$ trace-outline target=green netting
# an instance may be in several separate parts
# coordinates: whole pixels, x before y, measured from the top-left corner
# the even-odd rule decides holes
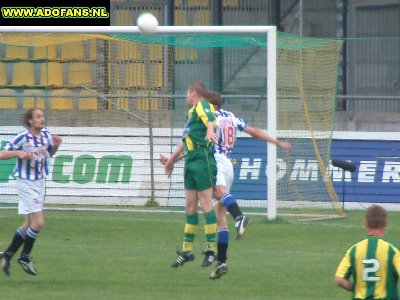
[[[267,41],[266,37],[267,33],[263,34],[194,34],[182,33],[180,34],[156,34],[152,35],[132,34],[109,34],[108,36],[121,39],[155,44],[177,46],[183,47],[198,48],[233,47],[244,47],[248,46],[261,47],[267,47]],[[308,38],[302,38],[288,33],[278,32],[277,37],[277,49],[289,49],[294,50],[318,47],[336,40],[330,39]]]
[[[1,43],[5,45],[19,45],[23,47],[30,46],[34,47],[61,44],[72,43],[85,40],[104,39],[108,38],[122,40],[174,46],[194,48],[238,47],[247,47],[251,46],[258,47],[267,47],[267,33],[263,34],[190,34],[186,33],[174,34],[158,34],[150,35],[122,33],[120,34],[108,34],[104,35],[98,34],[62,34],[62,38],[60,38],[61,34],[3,34]],[[277,49],[283,49],[294,50],[318,47],[334,42],[339,42],[335,39],[326,39],[306,37],[301,37],[287,33],[277,31]]]
[[[153,198],[164,207],[182,207],[184,203],[182,165],[177,165],[171,181],[167,179],[158,160],[158,153],[168,154],[179,141],[187,110],[184,98],[188,84],[195,80],[203,81],[209,89],[219,91],[225,98],[225,107],[246,120],[251,125],[267,130],[267,34],[191,34],[159,35],[121,34],[117,35],[53,34],[15,34],[2,34],[0,46],[0,123],[4,142],[16,133],[20,113],[28,107],[37,106],[45,108],[48,125],[67,136],[59,157],[55,157],[59,174],[55,173],[50,180],[48,187],[49,203],[89,205],[140,205]],[[278,211],[314,212],[324,210],[328,213],[336,212],[337,200],[326,174],[329,170],[330,150],[335,102],[339,53],[342,41],[330,39],[303,38],[279,32],[277,39],[277,114],[278,137],[292,142],[295,150],[289,154],[278,150]],[[235,166],[236,178],[233,191],[245,211],[265,212],[267,202],[265,169],[266,165],[266,144],[250,148],[246,146],[235,150],[239,163]],[[7,204],[12,194],[15,203],[15,190],[8,184],[10,170],[0,169],[2,202]],[[76,147],[77,139],[82,147]]]

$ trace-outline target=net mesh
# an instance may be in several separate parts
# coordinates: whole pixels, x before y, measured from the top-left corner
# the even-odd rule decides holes
[[[2,146],[21,129],[19,115],[27,108],[35,106],[45,109],[48,129],[64,137],[64,143],[53,159],[52,173],[47,182],[47,202],[68,205],[145,205],[151,200],[162,207],[184,207],[183,178],[183,163],[177,163],[171,180],[167,179],[158,160],[159,153],[169,154],[179,142],[187,111],[185,99],[187,85],[194,80],[203,81],[209,89],[220,92],[225,98],[224,107],[246,120],[249,125],[266,129],[267,41],[265,34],[191,34],[157,35],[121,34],[98,35],[88,34],[2,34],[0,49],[0,103]],[[337,77],[338,59],[341,41],[298,37],[279,32],[277,42],[277,102],[278,138],[290,141],[294,147],[291,154],[278,149],[278,212],[295,211],[301,213],[321,211],[331,214],[341,214],[340,206],[330,182],[329,167]],[[236,177],[232,191],[245,211],[266,211],[266,145],[249,139],[244,135],[240,135],[234,153]],[[16,202],[14,180],[10,175],[14,161],[1,161],[0,178],[1,202],[5,204]]]

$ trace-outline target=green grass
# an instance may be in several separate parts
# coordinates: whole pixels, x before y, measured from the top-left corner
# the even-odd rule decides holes
[[[242,241],[235,241],[235,233],[232,225],[227,275],[216,281],[207,279],[213,268],[201,269],[201,245],[205,241],[200,226],[195,244],[196,260],[178,269],[171,268],[170,263],[176,258],[175,249],[180,245],[183,233],[184,215],[179,213],[94,212],[45,211],[46,223],[33,250],[33,258],[40,273],[36,276],[26,275],[13,259],[10,278],[0,273],[0,299],[11,299],[177,299],[271,299],[275,300],[350,299],[351,295],[335,286],[334,275],[337,266],[346,248],[366,235],[363,224],[364,212],[350,212],[346,219],[300,223],[292,223],[285,221],[268,222],[264,217],[254,217]],[[8,244],[15,230],[22,221],[15,210],[0,210],[0,249],[4,249]],[[395,241],[400,235],[400,213],[389,213],[390,225],[386,232],[387,238]]]

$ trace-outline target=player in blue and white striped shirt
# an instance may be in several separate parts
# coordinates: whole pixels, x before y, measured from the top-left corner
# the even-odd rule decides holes
[[[223,154],[229,158],[234,146],[236,134],[236,130],[244,131],[247,125],[245,121],[241,118],[237,118],[232,112],[224,110],[220,108],[215,111],[215,115],[217,119],[217,134],[219,138],[217,143],[215,145],[215,152],[219,154]],[[215,97],[214,92],[210,92],[210,97]]]
[[[23,249],[21,255],[16,259],[26,273],[36,276],[37,272],[29,257],[31,251],[39,232],[43,226],[44,222],[43,209],[45,190],[45,177],[49,174],[50,158],[57,150],[62,141],[60,137],[56,135],[52,135],[44,128],[45,124],[44,112],[38,108],[33,108],[26,111],[23,115],[23,121],[24,125],[27,129],[16,136],[10,141],[0,153],[0,159],[4,159],[17,158],[16,166],[14,170],[18,195],[18,214],[25,215],[25,221],[17,230],[10,245],[4,252],[0,252],[1,263],[3,271],[6,275],[10,275],[10,260],[23,244]]]

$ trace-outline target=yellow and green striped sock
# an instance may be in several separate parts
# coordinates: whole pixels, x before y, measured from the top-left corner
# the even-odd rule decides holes
[[[205,218],[205,223],[204,227],[206,242],[207,240],[208,251],[216,251],[216,247],[217,229],[217,220],[216,215],[214,210],[212,210],[204,214]]]
[[[186,215],[186,222],[184,230],[183,251],[183,253],[188,253],[192,251],[193,251],[193,244],[197,229],[199,220],[198,219],[198,213],[191,215]]]

